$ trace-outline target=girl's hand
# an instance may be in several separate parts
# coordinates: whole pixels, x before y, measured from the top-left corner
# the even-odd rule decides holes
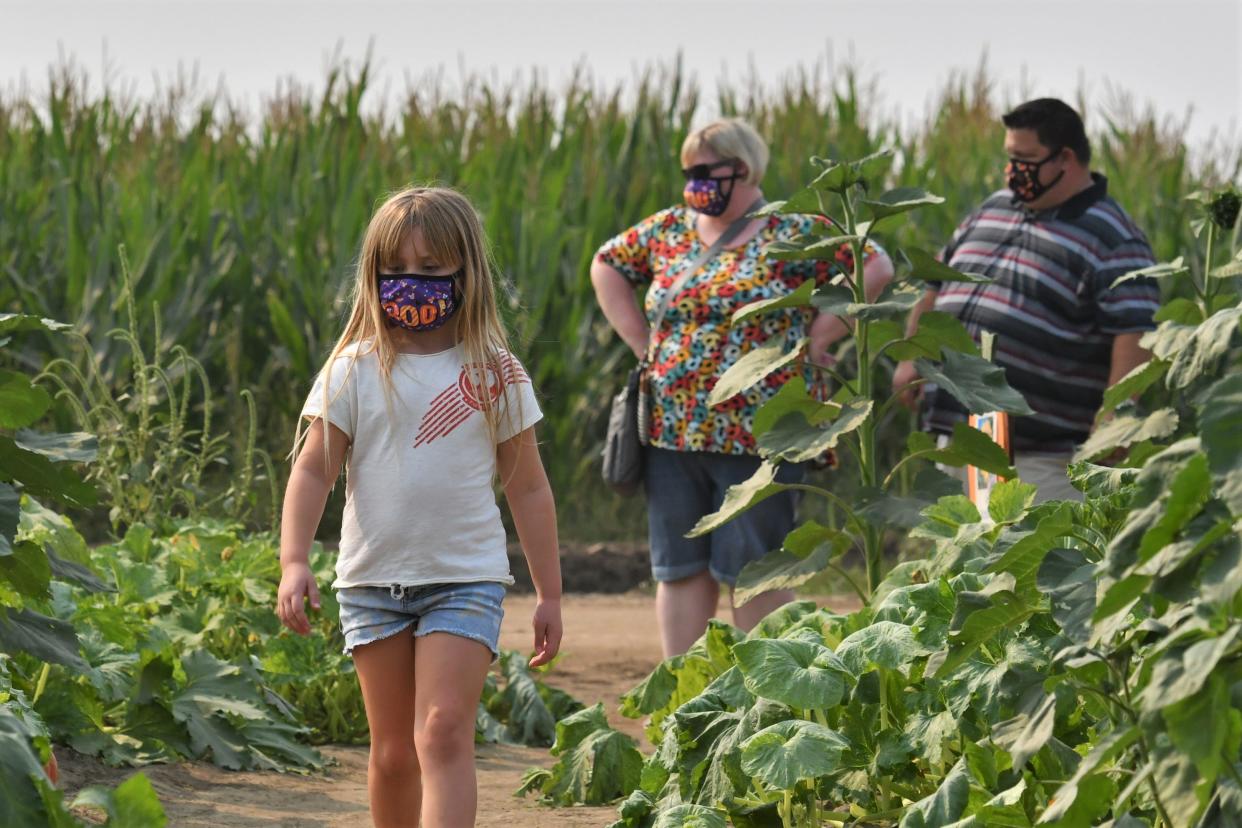
[[[312,608],[316,611],[320,609],[320,601],[318,589],[313,575],[307,563],[291,563],[284,568],[278,590],[276,612],[283,625],[297,633],[307,635],[311,632],[304,605],[304,599],[309,599]]]
[[[559,651],[563,630],[559,600],[542,600],[537,603],[532,620],[534,631],[534,649],[536,654],[529,662],[529,667],[537,667],[550,663]]]

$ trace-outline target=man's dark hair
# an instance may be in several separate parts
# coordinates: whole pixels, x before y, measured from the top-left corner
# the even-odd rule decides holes
[[[1025,102],[1002,116],[1003,125],[1009,129],[1031,129],[1035,131],[1041,144],[1054,151],[1064,147],[1070,148],[1082,164],[1088,164],[1091,157],[1091,150],[1081,117],[1074,109],[1059,99],[1051,98],[1042,98]]]

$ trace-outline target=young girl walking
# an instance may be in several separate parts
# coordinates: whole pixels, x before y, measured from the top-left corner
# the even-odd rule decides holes
[[[505,535],[492,484],[499,477],[537,591],[532,665],[547,664],[558,651],[562,633],[560,606],[561,587],[554,503],[532,428],[541,416],[528,374],[507,349],[479,216],[464,196],[445,188],[410,188],[393,195],[378,209],[367,228],[356,273],[352,312],[302,411],[283,509],[277,614],[286,627],[309,634],[305,603],[318,610],[320,595],[306,558],[331,488],[345,462],[346,494],[335,580],[346,653],[353,654],[372,738],[367,782],[375,826],[473,826],[477,803],[473,748],[476,709],[489,665],[496,658],[505,585],[510,584]]]

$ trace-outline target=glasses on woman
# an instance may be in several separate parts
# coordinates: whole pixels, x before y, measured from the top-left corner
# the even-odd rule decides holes
[[[739,163],[738,159],[729,159],[711,164],[697,164],[687,168],[683,168],[681,171],[686,180],[701,180],[714,178],[712,172],[726,166],[735,174],[721,178],[737,178],[736,168]]]

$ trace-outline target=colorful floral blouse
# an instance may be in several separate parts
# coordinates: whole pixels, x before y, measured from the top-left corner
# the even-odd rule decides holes
[[[773,373],[747,391],[711,408],[707,398],[719,377],[749,350],[777,339],[788,353],[808,332],[815,312],[809,308],[767,312],[733,327],[730,320],[734,311],[752,302],[787,295],[811,277],[822,285],[843,269],[853,269],[849,245],[837,252],[837,262],[769,260],[763,253],[764,246],[776,240],[791,240],[810,233],[817,217],[774,214],[759,232],[741,247],[723,250],[692,277],[670,305],[656,338],[656,350],[650,374],[652,404],[649,436],[652,446],[681,451],[701,451],[735,455],[757,453],[752,428],[754,413],[803,367],[794,365]],[[703,245],[694,223],[694,214],[682,204],[656,213],[602,245],[596,257],[636,284],[650,283],[644,303],[649,322],[653,320],[660,301],[687,262],[702,252]],[[868,247],[868,258],[879,248]]]

